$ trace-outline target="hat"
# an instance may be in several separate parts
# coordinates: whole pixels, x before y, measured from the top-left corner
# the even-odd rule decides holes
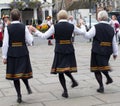
[[[2,19],[7,18],[9,18],[9,15],[4,15],[3,14]]]
[[[51,19],[52,17],[51,16],[47,16],[46,20],[47,19]]]

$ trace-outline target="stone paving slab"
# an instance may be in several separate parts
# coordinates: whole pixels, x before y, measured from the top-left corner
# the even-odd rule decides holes
[[[5,66],[1,61],[0,64],[0,106],[120,106],[120,56],[120,52],[118,58],[115,62],[111,56],[110,63],[110,64],[113,70],[110,74],[112,77],[114,82],[113,83],[109,85],[105,85],[105,94],[101,94],[96,92],[97,87],[98,89],[98,84],[96,80],[95,81],[94,73],[92,73],[91,74],[89,64],[90,66],[90,59],[91,43],[84,42],[80,37],[80,41],[76,39],[76,42],[74,43],[77,62],[78,68],[78,72],[73,74],[73,75],[79,83],[79,86],[75,88],[71,88],[71,82],[69,78],[65,76],[68,90],[69,94],[69,98],[67,99],[61,97],[62,92],[62,88],[60,84],[58,79],[58,75],[54,75],[50,74],[51,66],[53,61],[54,51],[54,44],[53,46],[49,46],[47,45],[47,41],[38,39],[38,42],[35,42],[35,46],[31,47],[29,47],[30,55],[33,71],[33,78],[29,80],[33,93],[34,94],[28,95],[25,87],[23,83],[21,83],[22,92],[24,103],[20,104],[16,103],[16,94],[12,81],[9,81],[5,79]],[[103,77],[104,85],[106,81],[106,80],[104,76]],[[0,51],[0,55],[1,57],[1,53]]]
[[[113,93],[100,95],[94,95],[94,96],[102,101],[104,101],[106,103],[115,103],[120,102],[120,92],[116,92],[118,93]]]
[[[120,106],[120,103],[114,103],[110,104],[98,105],[99,106]]]
[[[17,106],[26,105],[26,106],[30,104],[34,106],[37,106],[35,104],[37,103],[41,105],[42,106],[41,102],[42,103],[44,101],[51,101],[56,100],[56,96],[55,98],[51,93],[38,93],[40,94],[35,93],[34,94],[28,95],[24,95],[22,96],[23,100],[23,103],[19,104],[16,102],[16,96],[9,96],[1,98],[0,99],[0,106]]]
[[[61,100],[46,102],[44,102],[45,106],[90,106],[102,104],[103,102],[99,100],[94,97],[90,96],[86,97],[76,98],[68,99],[64,100],[66,99],[62,100],[61,98]]]

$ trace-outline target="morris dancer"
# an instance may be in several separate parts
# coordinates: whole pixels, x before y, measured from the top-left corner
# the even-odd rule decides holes
[[[4,35],[2,50],[3,63],[6,64],[6,79],[11,80],[13,80],[14,84],[17,94],[17,102],[20,103],[22,102],[22,98],[20,84],[20,80],[18,79],[22,79],[27,89],[28,93],[29,94],[33,93],[32,92],[28,82],[29,77],[30,78],[32,78],[32,70],[29,56],[29,52],[27,48],[26,43],[29,43],[27,44],[32,45],[33,38],[28,29],[25,25],[21,24],[19,20],[20,20],[20,14],[19,10],[15,9],[14,8],[11,12],[11,17],[12,21],[10,25],[6,27],[5,26]]]
[[[109,71],[111,71],[111,69],[109,65],[109,60],[112,53],[115,60],[118,54],[118,45],[117,45],[114,33],[114,29],[111,27],[107,21],[108,19],[108,15],[106,11],[101,11],[98,13],[98,17],[99,23],[94,26],[86,33],[85,37],[91,39],[89,38],[93,38],[92,48],[91,53],[91,72],[94,72],[97,82],[98,80],[99,88],[98,87],[97,92],[102,93],[104,92],[104,87],[102,79],[102,72],[106,77],[107,79],[106,84],[109,84],[113,82],[113,81],[109,74]]]
[[[71,40],[73,32],[77,33],[78,34],[85,34],[86,30],[84,25],[81,26],[81,28],[78,28],[72,24],[71,24],[67,21],[68,17],[68,15],[66,11],[65,10],[61,10],[57,15],[58,23],[54,25],[52,25],[49,29],[49,30],[44,33],[42,33],[35,29],[34,27],[30,26],[30,29],[37,35],[43,38],[47,38],[54,34],[55,40],[55,54],[53,63],[51,71],[52,74],[56,74],[58,73],[59,80],[62,86],[64,91],[63,90],[62,96],[66,98],[68,98],[68,91],[66,85],[66,81],[64,75],[64,74],[68,76],[71,79],[72,83],[71,87],[73,88],[77,86],[78,86],[78,84],[76,80],[74,78],[71,73],[73,72],[77,72],[77,68],[75,54],[73,45]]]

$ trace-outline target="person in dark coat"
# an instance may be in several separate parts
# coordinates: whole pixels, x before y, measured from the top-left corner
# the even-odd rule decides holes
[[[47,38],[54,34],[55,40],[55,52],[53,64],[51,70],[51,74],[58,74],[59,80],[62,86],[64,91],[63,90],[62,96],[66,98],[68,98],[68,91],[66,85],[66,79],[65,79],[64,75],[66,75],[71,79],[72,83],[71,87],[73,88],[79,85],[78,84],[78,83],[74,78],[71,73],[76,72],[77,72],[77,67],[75,55],[75,51],[71,40],[73,32],[77,33],[78,34],[85,34],[86,30],[84,25],[81,25],[81,28],[79,28],[68,22],[68,15],[66,11],[65,10],[61,10],[57,15],[58,23],[54,25],[52,25],[49,29],[49,30],[44,33],[42,33],[34,28],[35,27],[30,26],[30,28],[35,34],[36,35],[40,36],[42,38]]]
[[[11,80],[13,80],[14,84],[17,94],[17,102],[20,103],[22,102],[22,98],[20,84],[20,80],[21,78],[27,88],[28,94],[30,94],[32,93],[31,89],[29,85],[28,79],[32,78],[32,70],[30,61],[28,47],[27,49],[26,43],[29,43],[27,44],[32,45],[33,38],[28,29],[24,24],[20,23],[20,14],[19,10],[15,9],[14,8],[11,12],[11,19],[12,21],[10,25],[6,27],[5,26],[4,35],[2,50],[3,63],[6,64],[6,79]]]
[[[98,13],[98,17],[99,23],[95,25],[87,32],[86,31],[85,37],[91,39],[89,38],[93,38],[91,54],[91,72],[94,72],[96,80],[98,81],[99,87],[97,90],[97,92],[102,93],[104,93],[104,87],[102,79],[102,73],[106,76],[107,82],[106,80],[106,84],[109,84],[113,82],[113,80],[110,76],[109,73],[111,70],[110,66],[109,65],[109,60],[111,55],[113,54],[113,57],[115,60],[118,54],[118,44],[117,46],[114,30],[109,24],[107,21],[108,17],[108,13],[107,12],[103,10]]]

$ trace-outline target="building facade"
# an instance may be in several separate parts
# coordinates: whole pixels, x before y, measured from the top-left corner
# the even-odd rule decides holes
[[[9,3],[13,1],[11,0],[0,0],[0,18],[2,18],[2,15],[5,14],[9,15],[10,9]]]
[[[42,0],[0,0],[0,17],[1,19],[3,15],[10,15],[10,12],[12,8],[18,8],[20,10],[21,14],[22,18],[21,16],[21,21],[25,24],[32,24],[34,21],[34,23],[38,23],[38,22],[40,23],[42,19],[41,8],[40,9],[41,3],[40,1]]]
[[[42,16],[42,22],[45,22],[47,16],[51,16],[52,18],[53,13],[52,9],[53,11],[53,5],[52,0],[43,0],[42,5],[41,3]]]
[[[83,13],[87,13],[85,14],[88,15],[89,15],[89,11],[90,7],[89,2],[90,0],[5,0],[0,0],[0,18],[2,18],[2,16],[6,14],[6,15],[10,15],[11,6],[9,5],[13,2],[26,2],[22,4],[24,4],[24,7],[20,10],[21,12],[22,18],[22,22],[26,24],[32,24],[34,19],[36,24],[37,23],[39,24],[45,21],[47,16],[52,16],[54,21],[54,18],[56,21],[56,14],[59,10],[64,9],[66,9],[70,15],[72,15],[76,18],[78,18],[81,13],[84,15]],[[116,10],[120,11],[120,0],[92,0],[90,1],[92,1],[92,11],[93,9],[94,13],[98,13],[100,10],[105,9],[108,11],[111,11]],[[39,7],[30,7],[27,5],[25,3],[28,3],[32,1],[37,1],[41,2],[41,6],[40,4]],[[93,7],[93,2],[94,1],[96,1],[94,5]]]

